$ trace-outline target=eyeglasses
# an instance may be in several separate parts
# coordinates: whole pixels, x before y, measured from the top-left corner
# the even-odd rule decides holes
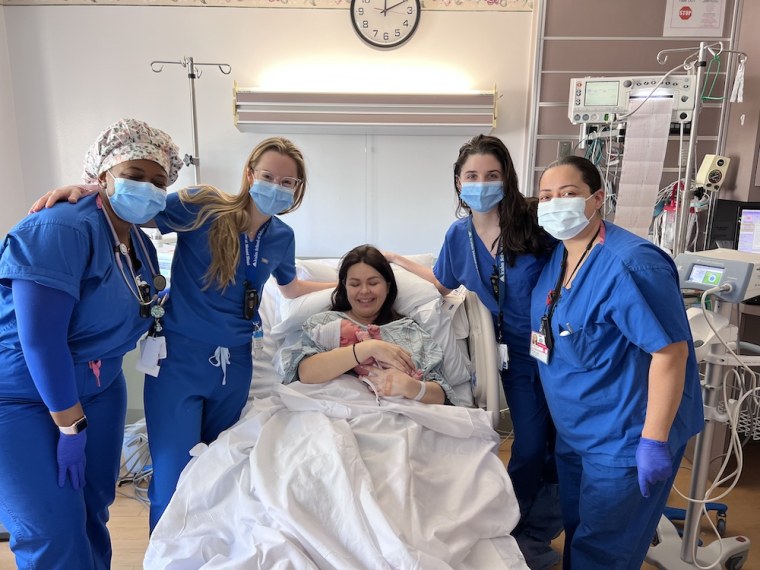
[[[260,169],[254,169],[254,173],[256,177],[267,182],[280,185],[285,188],[295,190],[302,181],[301,179],[292,177],[280,177],[279,179],[272,173],[266,170]]]

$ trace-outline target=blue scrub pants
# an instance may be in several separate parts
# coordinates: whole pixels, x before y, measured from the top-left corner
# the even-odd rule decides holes
[[[52,420],[46,406],[40,400],[0,398],[0,520],[10,533],[10,546],[19,569],[104,570],[110,568],[112,550],[106,523],[109,517],[108,508],[114,500],[123,440],[127,394],[124,375],[120,372],[109,384],[101,378],[102,386],[79,396],[88,420],[86,455],[85,487],[75,491],[67,477],[64,487],[58,487],[58,472],[56,454],[59,431]],[[95,381],[86,365],[77,367],[77,376],[88,376],[88,386],[95,386]]]
[[[144,402],[149,445],[153,467],[153,473],[149,487],[150,509],[150,531],[154,529],[174,493],[180,474],[191,458],[189,451],[200,442],[210,444],[223,431],[235,423],[247,401],[253,372],[251,342],[230,349],[230,363],[226,369],[226,380],[224,384],[222,370],[209,362],[217,346],[193,340],[175,333],[167,332],[166,337],[168,358],[162,361],[159,377],[145,376]]]
[[[573,451],[558,438],[556,455],[560,486],[560,497],[565,527],[565,543],[562,569],[593,570],[640,570],[669,495],[677,471],[685,450],[685,445],[673,457],[673,475],[667,480],[650,487],[650,498],[643,498],[639,488],[636,467],[622,467],[603,465]]]
[[[547,483],[557,483],[556,469],[553,455],[556,432],[547,405],[536,364],[513,359],[508,370],[502,372],[502,383],[514,430],[514,436],[508,470],[523,515],[529,510],[539,490]]]

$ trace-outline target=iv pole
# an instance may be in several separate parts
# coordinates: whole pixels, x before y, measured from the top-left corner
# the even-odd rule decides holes
[[[216,66],[223,74],[228,75],[231,73],[231,66],[223,63],[196,63],[192,57],[185,57],[180,61],[152,61],[150,65],[153,72],[160,73],[163,69],[164,65],[180,65],[187,68],[190,89],[191,109],[191,119],[193,154],[184,156],[183,161],[186,166],[194,165],[194,173],[195,183],[198,184],[200,180],[200,161],[198,144],[197,140],[198,136],[196,116],[196,102],[194,82],[196,78],[200,78],[202,74],[202,70],[195,68],[202,66]]]
[[[676,193],[676,229],[674,239],[673,258],[686,250],[686,237],[691,200],[694,195],[692,188],[692,173],[694,169],[699,117],[702,107],[702,93],[704,69],[707,65],[705,57],[708,51],[715,56],[722,53],[737,54],[746,60],[747,56],[744,52],[723,48],[723,42],[709,43],[701,41],[697,52],[688,56],[684,64],[686,71],[696,67],[696,97],[691,126],[683,188]],[[657,56],[658,63],[663,64],[667,61],[667,54],[682,51],[692,51],[698,48],[674,48],[660,51]],[[696,60],[691,62],[688,61],[696,55]],[[722,119],[720,128],[723,129]],[[728,84],[728,77],[725,83]]]

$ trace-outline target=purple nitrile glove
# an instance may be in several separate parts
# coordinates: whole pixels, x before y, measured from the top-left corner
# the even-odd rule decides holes
[[[86,429],[78,434],[72,435],[60,434],[57,449],[58,477],[59,488],[65,485],[67,473],[71,481],[72,487],[76,490],[81,489],[85,484],[85,466],[86,462],[85,449],[87,438]]]
[[[646,498],[650,496],[649,491],[649,486],[665,480],[671,476],[672,472],[672,458],[668,442],[663,442],[641,437],[635,456],[638,473],[638,482],[642,496]]]

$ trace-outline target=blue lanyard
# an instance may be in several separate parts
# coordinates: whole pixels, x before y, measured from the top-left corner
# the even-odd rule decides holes
[[[250,243],[247,232],[244,235],[244,243],[245,247],[241,257],[244,257],[245,266],[246,282],[245,286],[246,288],[245,295],[249,295],[249,287],[252,288],[256,299],[254,303],[256,306],[256,311],[252,318],[255,334],[257,326],[260,328],[261,322],[258,312],[258,307],[261,291],[256,290],[256,277],[259,258],[261,240],[271,222],[271,218],[261,226],[256,235],[253,247],[253,252],[250,251]]]
[[[271,222],[271,217],[258,231],[255,238],[252,254],[250,250],[250,241],[247,233],[244,233],[244,241],[245,245],[244,258],[246,269],[246,276],[251,283],[255,283],[254,277],[258,262],[260,249],[260,244],[262,237],[268,228]],[[248,270],[252,267],[253,271]]]
[[[495,259],[499,274],[495,285],[492,279],[496,276],[490,277],[490,287],[498,303],[498,326],[497,341],[500,345],[503,341],[503,306],[506,295],[506,276],[505,259],[501,244],[500,245]],[[484,278],[480,271],[476,253],[475,244],[473,234],[474,233],[472,219],[472,215],[468,219],[468,235],[476,271],[481,278]]]

